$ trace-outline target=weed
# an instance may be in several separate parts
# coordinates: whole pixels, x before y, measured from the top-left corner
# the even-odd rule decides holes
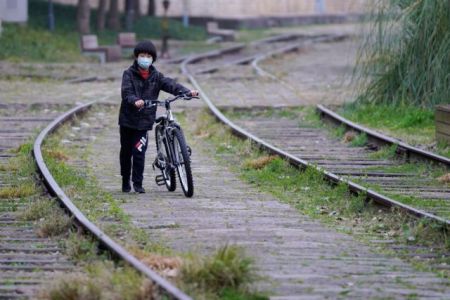
[[[37,234],[41,237],[57,236],[65,233],[73,226],[72,219],[59,208],[58,209],[54,208],[50,213],[39,220],[37,224]]]
[[[152,253],[147,252],[138,248],[132,248],[128,249],[133,255],[145,264],[165,277],[177,277],[183,264],[183,260],[179,257],[174,257],[164,256]]]
[[[219,291],[219,293],[227,289],[238,290],[244,288],[256,279],[255,271],[252,266],[252,260],[244,255],[243,250],[235,246],[231,246],[227,245],[218,249],[215,254],[210,257],[204,258],[193,256],[183,265],[181,277],[184,283],[193,286],[197,289],[204,291]]]
[[[383,147],[377,151],[369,154],[369,157],[375,159],[393,159],[396,157],[396,153],[398,148],[398,144],[392,144],[391,146],[387,146]]]
[[[5,198],[9,199],[12,198],[20,198],[29,196],[35,194],[37,190],[35,185],[34,183],[30,183],[28,184],[22,184],[18,186],[4,187],[0,189],[0,199]]]
[[[368,140],[367,136],[368,135],[364,132],[355,136],[355,137],[350,143],[351,146],[354,147],[362,147],[366,145]]]
[[[357,135],[357,133],[353,131],[348,131],[344,134],[343,141],[344,143],[348,143],[353,141]]]
[[[55,199],[47,199],[43,198],[32,202],[31,203],[25,210],[21,212],[20,217],[23,220],[30,221],[34,221],[39,220],[51,214],[51,212],[55,209],[56,201]]]
[[[61,277],[55,282],[46,287],[41,294],[43,299],[59,300],[66,299],[82,300],[99,299],[158,299],[161,297],[153,284],[147,279],[138,274],[135,270],[129,267],[116,268],[110,263],[95,263],[86,267],[86,274],[75,274],[65,275]]]
[[[332,135],[337,138],[343,138],[346,132],[346,127],[342,125],[338,127],[333,129],[332,131]]]
[[[64,244],[66,254],[76,261],[85,263],[89,263],[93,261],[98,258],[97,253],[98,255],[98,242],[91,238],[84,235],[80,235],[79,233],[75,232],[70,232],[70,233]]]
[[[69,159],[68,155],[60,150],[50,149],[46,149],[45,151],[45,155],[48,157],[54,158],[55,160],[62,161],[66,161]]]
[[[250,169],[262,169],[272,161],[278,157],[273,155],[269,155],[267,156],[262,156],[255,159],[248,160],[244,163],[244,167]]]
[[[450,184],[450,173],[447,173],[447,174],[440,176],[437,180],[441,183],[446,184]]]

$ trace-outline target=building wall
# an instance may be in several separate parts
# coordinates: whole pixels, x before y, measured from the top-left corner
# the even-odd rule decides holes
[[[189,16],[194,16],[203,17],[207,16],[212,17],[235,17],[239,18],[248,17],[273,16],[292,16],[316,14],[320,12],[319,0],[170,0],[170,7],[168,13],[171,16],[181,16],[184,10],[183,7],[184,3],[188,3],[189,11]],[[324,4],[324,13],[329,14],[337,14],[360,13],[364,12],[364,6],[374,0],[322,0]],[[52,0],[55,2],[76,5],[79,0]],[[142,13],[147,12],[148,0],[140,0]],[[163,14],[162,4],[162,0],[156,0],[157,6],[157,15]],[[91,0],[91,7],[97,8],[99,0]],[[123,10],[125,0],[119,0],[120,9]]]
[[[27,22],[28,18],[28,0],[0,0],[0,19],[6,22],[14,22],[23,23]]]

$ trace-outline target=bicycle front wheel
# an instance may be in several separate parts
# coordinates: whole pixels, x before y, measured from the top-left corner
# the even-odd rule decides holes
[[[194,192],[193,180],[190,163],[191,163],[189,154],[185,140],[184,136],[181,130],[177,129],[174,132],[173,140],[175,160],[176,162],[176,167],[181,186],[185,196],[188,197],[192,197]]]
[[[176,180],[175,171],[172,167],[170,169],[168,165],[170,157],[170,152],[166,141],[164,141],[162,135],[161,130],[158,126],[155,130],[155,139],[156,143],[157,153],[162,153],[164,160],[164,164],[162,167],[161,172],[163,176],[166,187],[168,191],[175,191],[176,187]]]

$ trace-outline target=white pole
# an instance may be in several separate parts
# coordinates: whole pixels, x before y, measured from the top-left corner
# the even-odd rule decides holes
[[[321,14],[325,13],[326,9],[325,0],[316,0],[315,3],[315,9],[316,13]]]
[[[183,0],[183,24],[185,28],[189,27],[189,0]]]

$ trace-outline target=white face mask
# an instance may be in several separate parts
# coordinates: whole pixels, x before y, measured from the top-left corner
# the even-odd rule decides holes
[[[147,69],[152,65],[153,59],[150,57],[138,57],[137,62],[139,66],[143,69]]]

